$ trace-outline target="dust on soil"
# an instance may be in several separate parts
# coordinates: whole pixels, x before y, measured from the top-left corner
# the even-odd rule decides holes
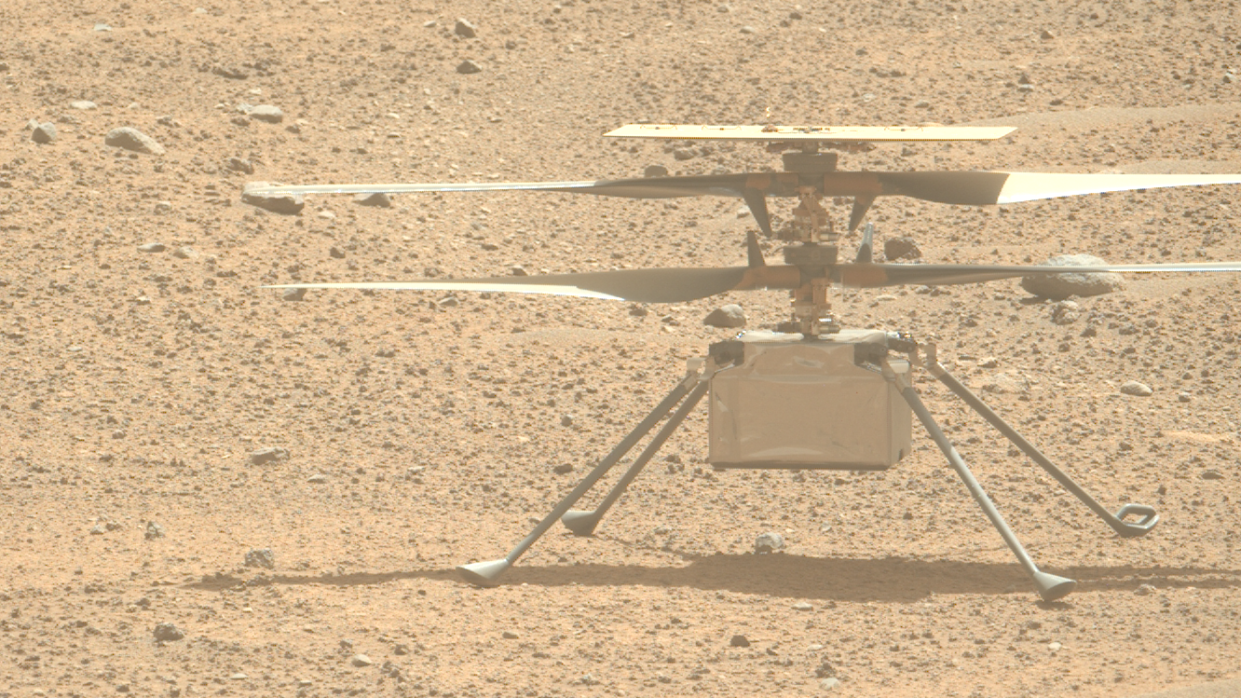
[[[1041,566],[1081,581],[1065,602],[1044,604],[927,437],[895,468],[882,474],[713,472],[705,462],[705,412],[697,411],[589,540],[551,532],[492,590],[457,582],[453,565],[502,556],[724,331],[699,324],[713,306],[740,302],[756,327],[783,319],[787,296],[767,291],[631,312],[629,304],[555,298],[411,293],[315,292],[289,303],[262,283],[504,274],[515,263],[534,273],[743,262],[746,218],[732,199],[629,202],[554,194],[403,196],[387,210],[316,196],[294,217],[241,205],[244,182],[571,180],[638,175],[653,163],[679,174],[769,168],[776,160],[753,146],[697,145],[684,160],[659,143],[605,142],[600,133],[630,121],[800,124],[1007,123],[1022,129],[997,144],[895,145],[843,158],[848,168],[1182,171],[1241,171],[1238,23],[1230,3],[850,3],[370,2],[52,3],[11,0],[0,7],[0,230],[0,489],[0,695],[576,695],[847,695],[1117,696],[1236,675],[1239,640],[1237,332],[1241,279],[1228,275],[1131,278],[1124,293],[1082,300],[1082,319],[1061,327],[1013,281],[920,295],[915,289],[837,294],[838,313],[852,326],[910,330],[940,343],[946,362],[989,400],[1105,503],[1148,502],[1165,518],[1149,538],[1122,541],[931,381],[917,385]],[[1091,252],[1115,262],[1241,259],[1235,187],[1094,196],[984,210],[884,199],[870,213],[881,237],[913,236],[929,261],[1038,262],[1056,253]],[[149,156],[104,145],[109,130],[129,126],[150,135],[168,152]],[[784,534],[786,553],[753,556],[753,538],[769,529]],[[248,118],[242,104],[280,107],[282,123]],[[32,142],[29,119],[56,124],[52,143]],[[268,548],[275,568],[244,566],[247,551]],[[289,455],[252,466],[247,454],[267,446]],[[1150,398],[1119,394],[1128,379],[1152,385]],[[457,16],[477,26],[474,39],[453,32]]]

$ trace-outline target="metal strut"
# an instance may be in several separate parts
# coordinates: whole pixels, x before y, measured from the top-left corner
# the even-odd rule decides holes
[[[1132,503],[1123,505],[1114,515],[1082,488],[1068,475],[1057,467],[1033,445],[1024,438],[943,367],[937,360],[936,348],[934,344],[923,345],[926,357],[924,365],[929,372],[952,391],[1062,485],[1092,510],[1119,535],[1126,538],[1143,536],[1151,531],[1158,523],[1159,517],[1154,508],[1146,505]],[[1124,521],[1130,515],[1140,516],[1136,522]]]
[[[502,559],[467,564],[457,567],[458,573],[469,583],[486,587],[496,586],[501,575],[559,519],[567,514],[575,503],[622,458],[670,411],[689,394],[689,398],[657,435],[652,442],[595,512],[573,512],[579,514],[597,514],[595,523],[613,502],[681,422],[706,391],[708,384],[699,368],[701,360],[691,360],[685,376],[653,410],[520,542]],[[566,525],[577,532],[567,520]]]
[[[1071,592],[1076,586],[1076,581],[1040,571],[971,472],[961,457],[922,402],[918,393],[893,370],[885,356],[880,364],[884,377],[897,388],[975,499],[1002,537],[1021,565],[1032,578],[1040,596],[1045,601],[1052,601],[1061,598]]]

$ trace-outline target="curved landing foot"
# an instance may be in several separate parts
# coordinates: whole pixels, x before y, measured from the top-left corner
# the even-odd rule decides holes
[[[571,510],[561,517],[561,521],[575,536],[584,537],[592,535],[594,530],[602,516],[596,511],[585,511]]]
[[[1072,592],[1076,586],[1077,581],[1039,571],[1032,576],[1039,594],[1043,601],[1050,602],[1060,599]]]
[[[494,587],[499,585],[498,578],[512,565],[506,558],[492,561],[480,562],[460,566],[456,568],[460,576],[468,583],[481,587]]]

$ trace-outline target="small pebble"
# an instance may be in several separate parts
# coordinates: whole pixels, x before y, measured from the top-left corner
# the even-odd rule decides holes
[[[45,123],[39,124],[32,129],[31,140],[36,143],[45,144],[52,142],[58,137],[56,125],[50,122]]]
[[[153,633],[155,640],[163,642],[177,641],[185,638],[185,633],[175,625],[171,623],[160,623],[155,626]]]
[[[465,38],[475,38],[477,34],[477,27],[471,22],[462,18],[458,18],[455,23],[454,28],[454,33],[458,36]]]
[[[366,654],[355,654],[351,659],[351,664],[356,667],[363,667],[370,666],[374,663]]]
[[[275,565],[274,558],[274,552],[268,548],[263,549],[255,549],[248,551],[245,555],[245,566],[250,567],[260,567],[266,569],[274,569]]]
[[[144,243],[138,247],[138,251],[149,253],[159,253],[165,251],[166,247],[163,243],[157,242]]]
[[[772,553],[783,549],[785,545],[782,535],[776,532],[767,532],[757,536],[754,546],[755,553],[760,554]]]
[[[131,127],[123,127],[111,130],[105,137],[106,145],[146,154],[161,155],[166,152],[165,148],[149,136]]]
[[[804,601],[793,604],[792,609],[798,611],[807,612],[813,610],[813,605],[807,602]]]
[[[249,110],[249,116],[252,120],[256,120],[274,124],[281,123],[284,119],[284,114],[282,110],[277,107],[270,105],[258,105]]]
[[[1126,381],[1120,388],[1121,393],[1127,395],[1143,397],[1149,396],[1153,394],[1153,389],[1147,385],[1137,381]]]
[[[730,640],[730,646],[735,647],[750,647],[751,643],[745,635],[739,634],[734,634]]]

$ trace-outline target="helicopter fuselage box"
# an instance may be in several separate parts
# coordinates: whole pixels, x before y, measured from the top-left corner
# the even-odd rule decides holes
[[[896,388],[878,372],[877,360],[887,355],[887,333],[876,330],[842,330],[836,333],[803,340],[802,335],[754,331],[711,346],[711,358],[718,367],[709,380],[709,463],[717,468],[880,470],[888,468],[909,453],[911,440],[911,409]],[[896,373],[908,379],[909,362],[892,356],[888,361]]]

